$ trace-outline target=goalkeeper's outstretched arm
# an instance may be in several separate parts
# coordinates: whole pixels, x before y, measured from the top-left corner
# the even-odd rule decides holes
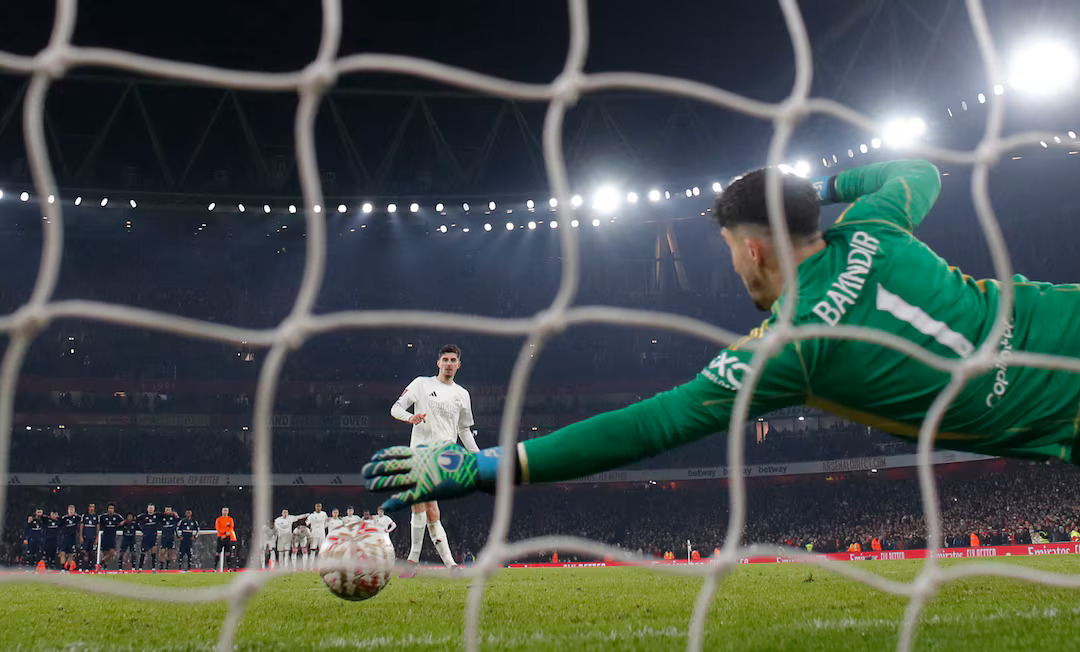
[[[471,454],[455,444],[429,449],[390,448],[379,451],[363,469],[369,491],[398,491],[382,505],[389,511],[408,504],[460,496],[476,490],[494,491],[497,462],[505,453],[514,457],[515,483],[540,483],[566,481],[623,466],[727,429],[737,391],[749,369],[750,352],[727,349],[692,381],[624,408],[607,412],[565,427],[546,436],[518,443],[509,453],[493,447]],[[806,396],[805,371],[794,346],[789,345],[767,364],[751,404],[751,416],[803,402]]]

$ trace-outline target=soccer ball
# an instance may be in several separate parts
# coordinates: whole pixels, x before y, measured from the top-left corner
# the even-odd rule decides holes
[[[339,527],[330,532],[319,550],[318,571],[323,581],[334,595],[347,600],[365,600],[378,594],[389,582],[395,562],[395,554],[388,536],[378,528],[366,522],[359,521]]]

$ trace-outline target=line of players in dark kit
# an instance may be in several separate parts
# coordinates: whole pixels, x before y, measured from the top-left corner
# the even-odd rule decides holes
[[[143,570],[148,556],[151,570],[168,569],[175,563],[178,569],[191,570],[192,548],[200,528],[189,509],[182,518],[169,506],[164,506],[164,513],[157,512],[154,504],[149,504],[144,512],[136,516],[130,512],[123,516],[117,511],[115,503],[109,503],[104,514],[96,514],[96,505],[91,503],[84,514],[78,514],[74,505],[68,505],[66,513],[61,517],[55,509],[46,514],[40,508],[27,518],[23,537],[24,553],[22,559],[27,566],[36,567],[42,560],[47,568],[72,571],[106,570],[110,561],[116,558],[116,570]],[[98,564],[98,535],[100,530],[101,559]],[[138,557],[135,565],[137,547]]]

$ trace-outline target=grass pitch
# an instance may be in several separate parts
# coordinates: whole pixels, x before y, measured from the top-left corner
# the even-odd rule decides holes
[[[614,568],[502,570],[485,592],[481,631],[484,650],[678,650],[686,647],[688,622],[702,579],[675,577],[641,569]],[[313,572],[275,579],[249,605],[237,635],[236,648],[243,651],[308,650],[450,650],[462,648],[463,615],[469,580],[426,577],[394,581],[376,598],[355,604],[333,597]],[[706,650],[894,650],[906,601],[807,565],[743,565],[723,582],[706,623]],[[0,582],[0,650],[212,650],[226,612],[225,604],[182,605],[121,599],[34,584]],[[1022,650],[1067,648],[1080,632],[1080,590],[1058,589],[998,578],[973,578],[947,585],[924,610],[917,633],[916,650]],[[234,575],[202,574],[117,576],[112,580],[173,588],[206,586],[234,579]],[[1010,564],[1064,573],[1080,573],[1080,557],[1012,558]],[[866,562],[862,566],[895,580],[911,580],[922,562]],[[978,559],[954,563],[983,563]]]

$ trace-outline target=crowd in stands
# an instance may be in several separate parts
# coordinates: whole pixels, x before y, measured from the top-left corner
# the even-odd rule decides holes
[[[169,428],[88,426],[16,430],[11,445],[11,471],[26,473],[251,473],[253,431],[247,429]],[[389,427],[365,432],[273,429],[272,434],[273,469],[281,473],[356,473],[360,465],[377,450],[404,442],[408,435],[407,427]],[[797,436],[774,435],[780,443],[773,445],[771,436],[758,443],[751,435],[746,437],[745,461],[752,465],[850,458],[914,452],[914,445],[860,425],[808,431]],[[722,466],[727,462],[727,443],[724,435],[715,435],[630,466],[636,469],[661,469]],[[494,445],[498,436],[492,428],[477,438],[481,446]],[[526,438],[538,434],[525,427],[519,436]]]
[[[703,556],[726,542],[729,494],[724,486],[708,481],[679,483],[674,489],[653,485],[614,488],[527,488],[516,494],[510,538],[516,540],[555,534],[585,537],[657,557],[670,550],[684,558],[687,538]],[[741,543],[775,544],[805,549],[810,543],[814,552],[841,552],[854,542],[869,551],[875,537],[886,551],[925,548],[927,532],[917,480],[912,472],[909,478],[898,480],[867,474],[829,482],[820,477],[791,483],[750,482],[747,494],[748,515]],[[1080,470],[1064,465],[1012,463],[988,473],[985,468],[938,475],[944,537],[947,546],[968,547],[975,532],[982,545],[1025,544],[1042,535],[1051,542],[1069,540],[1069,533],[1080,524]],[[463,550],[478,550],[486,540],[492,502],[449,503],[444,510],[447,531]],[[399,551],[409,544],[401,537]],[[565,561],[576,556],[559,554]]]

